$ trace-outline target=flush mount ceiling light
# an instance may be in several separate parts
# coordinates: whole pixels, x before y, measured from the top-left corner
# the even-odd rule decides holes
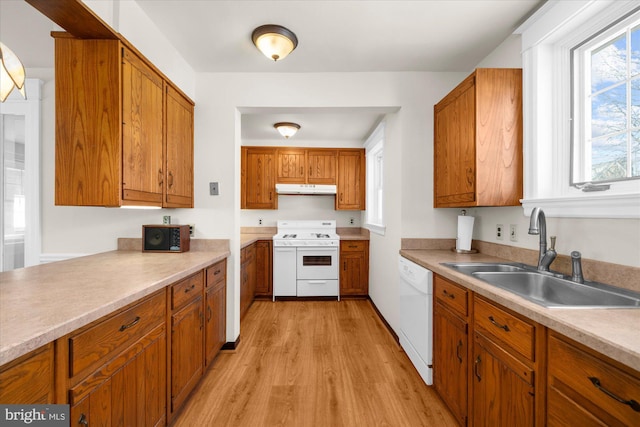
[[[24,66],[18,58],[7,46],[0,42],[0,102],[4,102],[15,86],[16,86],[26,100],[26,97],[24,85],[25,81],[25,73]]]
[[[255,46],[267,57],[276,61],[283,59],[296,48],[298,41],[296,35],[291,31],[286,28],[279,25],[268,24],[259,27],[254,30],[252,34],[252,40]]]
[[[280,122],[274,124],[274,128],[277,129],[280,134],[287,139],[296,134],[296,132],[300,129],[300,125],[295,123],[287,122]]]

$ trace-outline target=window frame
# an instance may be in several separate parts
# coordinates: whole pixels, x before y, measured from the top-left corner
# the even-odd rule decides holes
[[[629,30],[640,28],[640,7],[634,10],[592,35],[578,45],[571,49],[571,123],[571,158],[570,185],[577,187],[594,181],[586,178],[590,166],[586,141],[588,133],[587,127],[593,116],[589,103],[593,93],[591,89],[591,78],[592,64],[589,60],[593,52],[613,42],[622,36],[626,37],[627,49],[630,49]],[[630,60],[627,56],[627,68],[624,81],[628,84],[626,91],[627,114],[624,134],[632,133],[631,124],[631,108],[632,104],[631,81],[640,79],[637,74],[634,79],[630,72]],[[604,188],[614,183],[620,183],[632,180],[640,179],[640,176],[595,181],[596,188]],[[631,161],[629,151],[627,153],[627,161]],[[614,84],[613,86],[620,86],[620,84]]]
[[[377,234],[384,235],[386,230],[384,222],[384,145],[385,125],[382,121],[375,129],[367,139],[364,145],[365,149],[366,168],[367,172],[366,177],[366,193],[365,228]],[[380,165],[376,164],[380,161]]]
[[[571,49],[609,25],[638,8],[638,1],[594,0],[547,2],[528,19],[515,33],[521,34],[522,40],[524,136],[524,196],[522,203],[525,215],[529,216],[533,207],[542,207],[548,217],[629,218],[640,218],[640,179],[612,183],[609,191],[585,192],[571,185],[571,73],[570,55]]]

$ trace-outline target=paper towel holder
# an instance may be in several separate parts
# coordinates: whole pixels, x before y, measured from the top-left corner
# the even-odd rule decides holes
[[[473,248],[469,249],[471,250],[466,250],[458,249],[455,247],[454,247],[450,249],[453,250],[451,251],[461,254],[473,254],[478,253],[478,250]],[[460,213],[462,216],[466,216],[466,210],[464,209],[462,209]]]

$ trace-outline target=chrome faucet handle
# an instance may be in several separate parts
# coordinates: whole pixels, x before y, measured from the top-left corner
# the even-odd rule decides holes
[[[578,251],[571,251],[572,267],[572,273],[571,280],[577,283],[584,283],[584,281],[581,264],[581,253]]]
[[[549,250],[554,250],[555,252],[556,237],[557,236],[550,236],[550,246]]]

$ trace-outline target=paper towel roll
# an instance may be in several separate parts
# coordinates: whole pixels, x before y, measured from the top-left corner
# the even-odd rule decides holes
[[[473,227],[475,218],[471,216],[464,216],[460,215],[462,216],[458,216],[458,230],[456,244],[456,250],[471,250],[471,244],[473,231]]]

